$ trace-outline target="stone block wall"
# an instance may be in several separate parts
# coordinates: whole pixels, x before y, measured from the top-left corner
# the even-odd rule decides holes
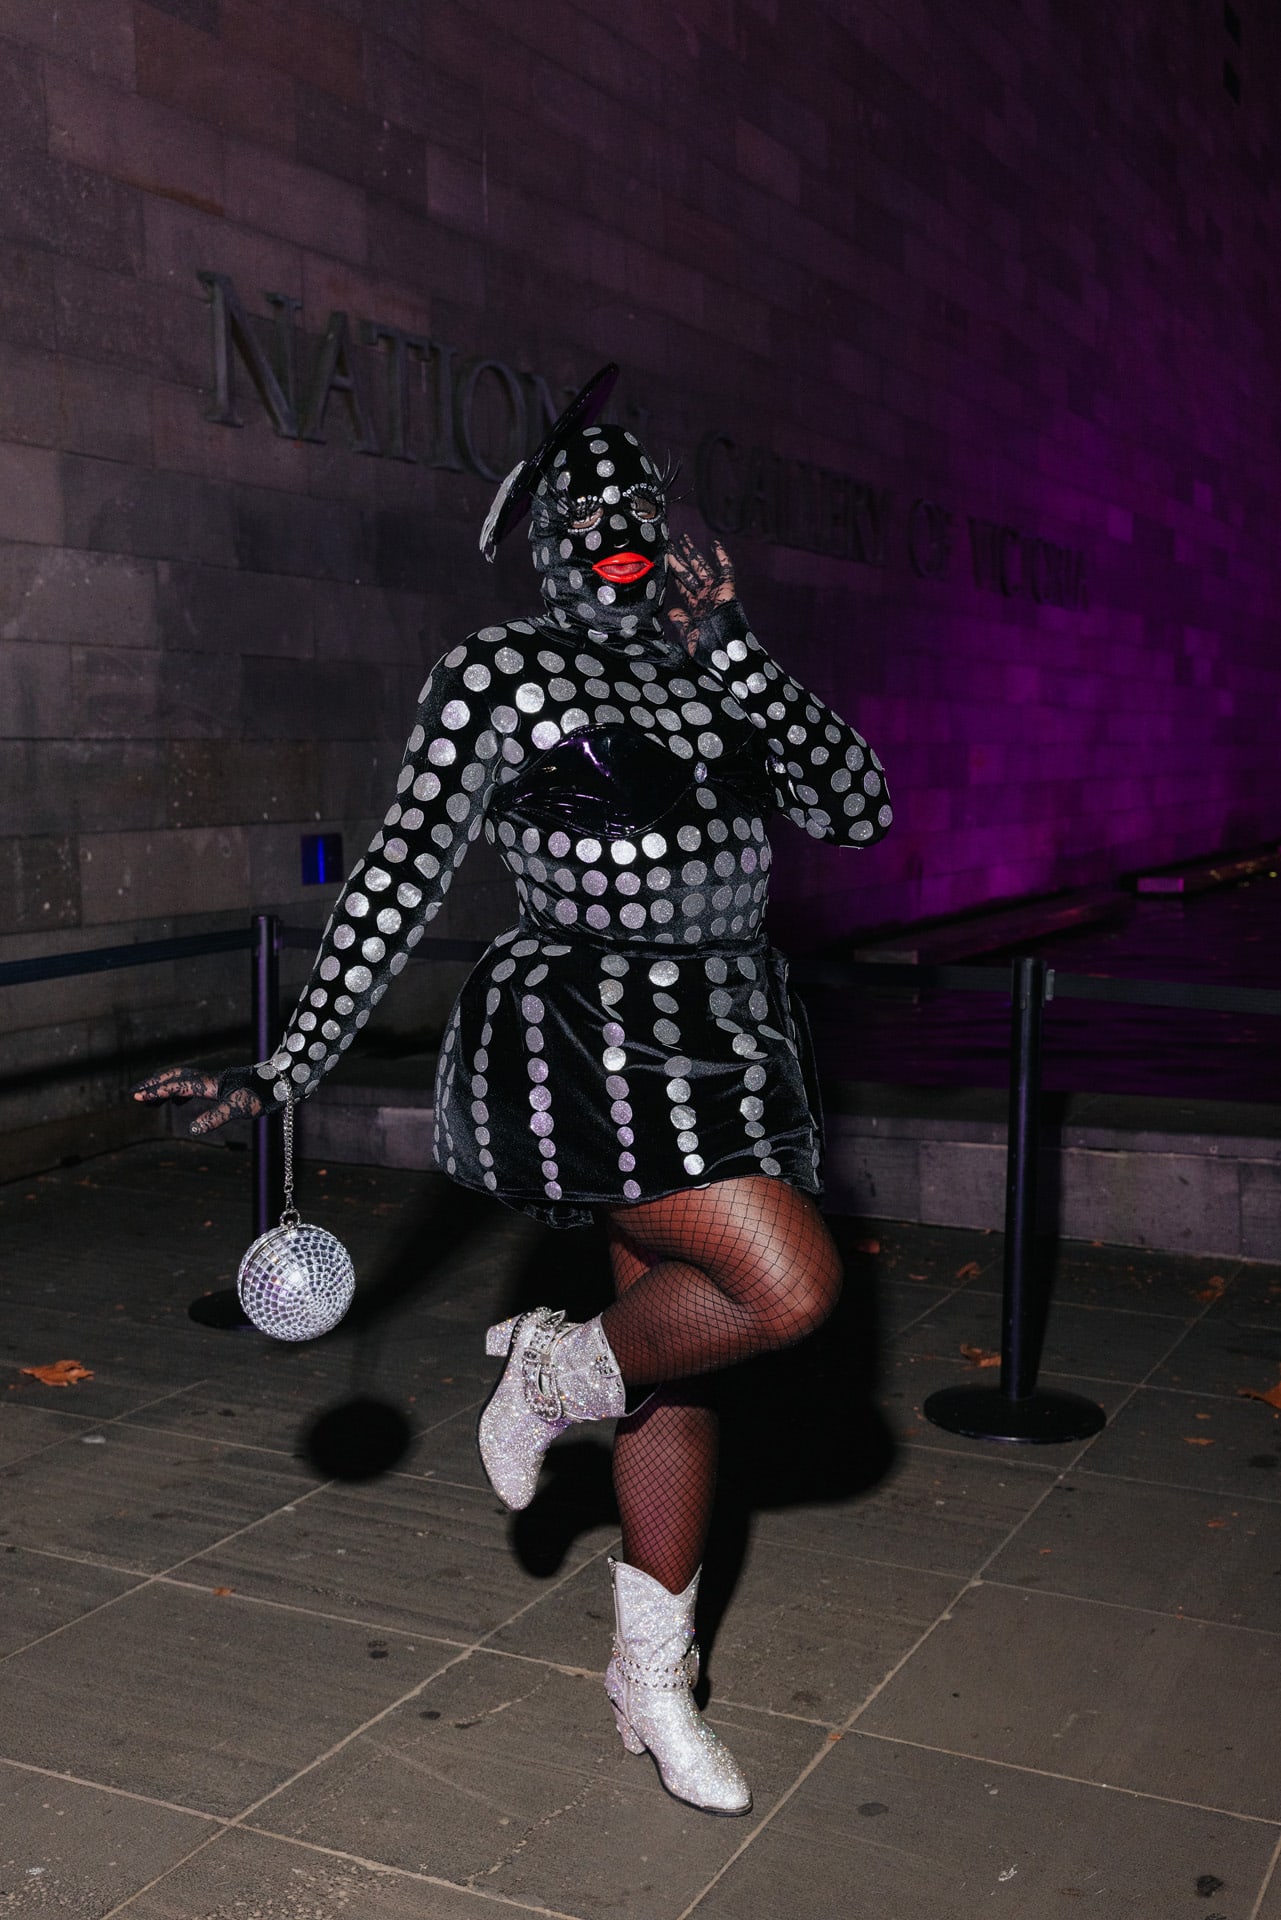
[[[701,0],[638,12],[601,0],[0,0],[0,959],[241,923],[257,907],[318,923],[330,891],[302,885],[299,835],[341,831],[354,858],[385,802],[424,666],[467,629],[531,603],[522,541],[485,568],[475,538],[497,473],[555,400],[608,356],[622,362],[621,412],[682,461],[683,523],[723,525],[756,626],[787,664],[863,726],[889,767],[900,823],[882,849],[843,856],[780,828],[779,899],[794,944],[1073,884],[1277,833],[1281,816],[1276,747],[1278,96],[1281,33],[1270,8],[1156,0],[1100,11],[1058,0]],[[0,1131],[15,1169],[139,1120],[117,1102],[128,1077],[167,1049],[241,1052],[245,963],[235,957],[2,992]],[[476,848],[438,929],[480,936],[503,924],[509,896],[491,858]],[[249,329],[220,410],[209,280],[222,275]],[[439,1019],[444,980],[415,967],[379,1015],[412,1031]],[[293,412],[277,432],[245,365],[256,352]]]

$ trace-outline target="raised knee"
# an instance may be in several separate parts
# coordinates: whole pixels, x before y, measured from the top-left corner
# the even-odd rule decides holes
[[[831,1315],[839,1299],[843,1278],[843,1271],[838,1258],[827,1258],[812,1263],[796,1288],[795,1309],[796,1332],[793,1337],[798,1340],[818,1330]]]

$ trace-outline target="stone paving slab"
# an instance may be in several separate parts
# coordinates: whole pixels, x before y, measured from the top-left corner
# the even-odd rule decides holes
[[[907,1281],[888,1280],[880,1284],[875,1295],[878,1325],[887,1334],[898,1332],[915,1325],[937,1307],[940,1297],[940,1289]]]
[[[930,1422],[923,1411],[924,1403],[935,1391],[960,1386],[992,1387],[1000,1379],[997,1366],[986,1367],[929,1353],[921,1354],[895,1346],[890,1349],[882,1373],[878,1397],[897,1441],[989,1460],[995,1453],[1064,1469],[1081,1456],[1085,1444],[1079,1441],[1009,1446],[953,1433]],[[1110,1421],[1133,1396],[1134,1387],[1122,1381],[1086,1375],[1056,1373],[1047,1369],[1040,1374],[1039,1385],[1081,1395],[1103,1407]],[[1107,1365],[1107,1355],[1099,1354],[1099,1364]],[[995,1355],[995,1348],[988,1343],[985,1350]]]
[[[1275,1328],[1281,1312],[1281,1265],[1259,1262],[1232,1270],[1230,1287],[1226,1286],[1208,1305],[1205,1318],[1208,1323],[1225,1316],[1242,1324]]]
[[[1141,1252],[1133,1247],[1116,1247],[1079,1241],[1061,1241],[1050,1252],[1046,1263],[1051,1296],[1055,1305],[1071,1305],[1174,1315],[1186,1319],[1198,1318],[1231,1281],[1232,1298],[1250,1287],[1259,1269],[1239,1261]],[[971,1280],[972,1287],[999,1285],[999,1275],[995,1284],[987,1278]]]
[[[279,1509],[313,1484],[302,1469],[286,1457],[116,1424],[95,1430],[102,1444],[92,1446],[84,1435],[15,1462],[0,1473],[0,1540],[143,1573],[156,1573]]]
[[[934,1387],[995,1381],[956,1352],[961,1336],[994,1345],[1003,1251],[999,1235],[838,1219],[849,1279],[839,1314],[820,1339],[726,1378],[722,1480],[699,1618],[711,1715],[753,1777],[757,1804],[747,1820],[713,1821],[667,1798],[649,1761],[623,1752],[599,1685],[612,1627],[605,1556],[617,1543],[606,1424],[557,1442],[531,1508],[509,1516],[491,1495],[474,1451],[474,1420],[493,1379],[480,1347],[486,1320],[546,1297],[592,1312],[606,1283],[598,1238],[550,1234],[498,1209],[477,1209],[434,1176],[308,1166],[306,1187],[358,1255],[361,1289],[351,1315],[327,1340],[295,1348],[193,1322],[191,1300],[226,1287],[246,1238],[245,1155],[159,1141],[0,1191],[0,1903],[6,1911],[154,1920],[463,1920],[503,1912],[634,1919],[967,1920],[988,1909],[1024,1920],[1067,1920],[1095,1906],[1129,1920],[1281,1920],[1281,1781],[1270,1728],[1281,1659],[1281,1414],[1235,1389],[1272,1383],[1278,1270],[1066,1244],[1056,1250],[1044,1380],[1100,1400],[1109,1424],[1090,1441],[1014,1449],[946,1434],[920,1411]],[[76,1356],[95,1379],[61,1390],[20,1375],[23,1363]],[[378,1410],[404,1429],[389,1451],[365,1432]]]
[[[1189,1392],[1232,1396],[1245,1387],[1260,1393],[1273,1390],[1281,1383],[1281,1313],[1270,1326],[1243,1323],[1226,1314],[1191,1328],[1150,1375],[1153,1386],[1177,1387]]]
[[[1046,1375],[1080,1375],[1091,1369],[1099,1377],[1135,1383],[1147,1378],[1185,1333],[1188,1321],[1170,1316],[1055,1303],[1042,1351],[1042,1365]],[[952,1295],[901,1332],[899,1344],[904,1351],[944,1357],[957,1357],[965,1344],[998,1351],[1001,1343],[1001,1296],[967,1290]]]
[[[293,1920],[393,1920],[501,1920],[524,1911],[549,1914],[547,1907],[501,1904],[484,1894],[464,1891],[434,1877],[361,1864],[331,1849],[305,1846],[255,1831],[234,1828],[220,1831],[212,1841],[128,1906],[130,1920]]]
[[[986,1284],[1000,1285],[1003,1240],[991,1231],[938,1227],[923,1223],[893,1220],[860,1221],[837,1218],[833,1231],[846,1263],[847,1285],[856,1286],[862,1278],[879,1285],[887,1281],[910,1281],[948,1290],[971,1277],[978,1280],[991,1275]],[[861,1249],[875,1243],[876,1254],[863,1253]]]
[[[1281,1803],[1281,1750],[1270,1735],[1276,1700],[1281,1691],[1281,1635],[985,1584],[967,1593],[862,1717],[860,1727],[911,1741],[1264,1819],[1275,1819]]]
[[[137,1574],[48,1553],[33,1551],[10,1543],[0,1553],[0,1657],[15,1651],[116,1599],[140,1583]]]
[[[624,1753],[597,1673],[567,1673],[545,1664],[477,1652],[453,1667],[407,1705],[282,1792],[256,1814],[255,1824],[295,1838],[310,1839],[398,1867],[441,1875],[456,1884],[577,1914],[635,1917],[679,1913],[747,1837],[749,1819],[709,1819],[666,1796],[649,1759]],[[767,1810],[827,1741],[825,1728],[741,1709],[711,1715],[752,1776],[758,1810]]]
[[[1247,1920],[1276,1838],[1274,1826],[954,1754],[853,1733],[841,1740],[697,1908],[698,1920],[772,1920],[789,1913],[811,1920],[850,1920],[853,1914],[875,1915],[877,1920],[970,1920],[991,1913],[1008,1920],[1076,1920],[1094,1910],[1114,1920]],[[1202,1897],[1197,1884],[1207,1878],[1220,1884],[1213,1898]]]
[[[855,1560],[814,1547],[777,1552],[772,1541],[750,1547],[735,1589],[732,1606],[712,1635],[704,1632],[705,1665],[716,1698],[838,1725],[854,1712],[947,1607],[963,1583],[955,1577]],[[612,1613],[608,1578],[604,1565],[590,1565],[493,1637],[494,1647],[565,1665],[603,1668],[609,1654]]]
[[[1022,1528],[998,1552],[988,1568],[991,1579],[1027,1588],[1275,1632],[1281,1629],[1281,1516],[1271,1502],[1120,1480],[1076,1470],[1052,1488]]]
[[[468,1645],[493,1630],[533,1600],[529,1578],[509,1549],[502,1522],[506,1516],[493,1494],[392,1473],[371,1485],[351,1486],[334,1482],[184,1565],[182,1579],[290,1606]],[[614,1544],[618,1530],[611,1526],[575,1546],[576,1564]]]
[[[1281,1502],[1281,1413],[1264,1404],[1235,1397],[1168,1391],[1145,1387],[1136,1392],[1089,1446],[1090,1470],[1140,1480]]]
[[[332,1366],[269,1371],[257,1350],[210,1378],[204,1378],[163,1398],[151,1400],[122,1415],[123,1423],[297,1456],[318,1419],[350,1404],[357,1394],[395,1403],[418,1434],[408,1461],[415,1459],[434,1432],[476,1407],[487,1395],[493,1381],[474,1364],[466,1372],[442,1374],[439,1352],[426,1351],[409,1366],[397,1366],[398,1379],[388,1377],[392,1369],[382,1364],[356,1374],[343,1360]],[[466,1428],[474,1456],[474,1416]],[[258,1336],[250,1334],[245,1342],[259,1348]]]
[[[75,1915],[77,1920],[97,1920],[166,1872],[220,1830],[211,1821],[185,1811],[0,1761],[0,1909],[21,1913]]]
[[[954,1454],[909,1445],[900,1448],[889,1471],[873,1490],[852,1500],[823,1505],[803,1505],[760,1513],[755,1517],[754,1536],[785,1552],[819,1546],[833,1554],[947,1574],[975,1574],[1055,1485],[1055,1468],[1038,1463],[1032,1450],[1003,1450],[995,1457]]]
[[[368,1719],[389,1707],[457,1656],[457,1649],[292,1609],[268,1607],[240,1598],[155,1581],[12,1657],[0,1669],[0,1719],[6,1727],[7,1757],[223,1817],[239,1814]]]
[[[94,1428],[97,1423],[87,1416],[61,1412],[51,1407],[25,1406],[11,1398],[2,1402],[3,1416],[0,1420],[0,1467],[69,1438],[77,1438]]]
[[[93,1341],[93,1330],[77,1323],[71,1313],[57,1315],[23,1309],[21,1334],[3,1340],[0,1350],[0,1391],[7,1403],[106,1422],[175,1394],[208,1371],[209,1361],[204,1366],[167,1364],[164,1355],[123,1348],[115,1351]],[[89,1368],[93,1378],[77,1383],[73,1394],[67,1387],[48,1386],[22,1373],[26,1365],[46,1365],[70,1358]]]

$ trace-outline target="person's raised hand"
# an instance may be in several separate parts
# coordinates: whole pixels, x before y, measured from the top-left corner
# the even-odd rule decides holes
[[[180,1103],[191,1098],[217,1101],[216,1105],[192,1121],[189,1132],[198,1137],[215,1130],[235,1118],[256,1118],[265,1111],[263,1102],[251,1088],[237,1088],[218,1099],[220,1075],[198,1068],[175,1067],[163,1070],[140,1081],[131,1091],[135,1100],[149,1105],[169,1100]]]
[[[700,625],[716,608],[736,598],[737,590],[731,561],[722,543],[714,541],[710,558],[686,535],[680,535],[668,551],[667,564],[677,595],[677,604],[669,608],[669,618],[691,651],[697,639]]]

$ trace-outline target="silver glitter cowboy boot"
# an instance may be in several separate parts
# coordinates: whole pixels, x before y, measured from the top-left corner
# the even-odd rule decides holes
[[[479,1421],[478,1442],[483,1466],[497,1495],[512,1510],[524,1509],[533,1499],[542,1457],[553,1440],[575,1422],[616,1418],[624,1413],[625,1391],[615,1356],[597,1318],[585,1323],[564,1325],[564,1313],[541,1308],[488,1328],[485,1351],[492,1356],[509,1354],[508,1363]]]
[[[736,1761],[714,1731],[702,1720],[691,1694],[698,1672],[698,1651],[693,1639],[698,1572],[683,1593],[676,1596],[638,1568],[610,1559],[616,1619],[614,1650],[604,1680],[623,1744],[632,1753],[650,1752],[665,1788],[674,1797],[702,1810],[723,1815],[743,1815],[753,1806],[750,1788]]]

